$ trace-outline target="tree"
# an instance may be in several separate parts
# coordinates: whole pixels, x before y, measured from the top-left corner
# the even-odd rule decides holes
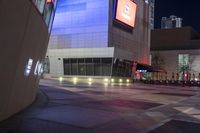
[[[164,59],[160,54],[159,52],[155,52],[157,53],[153,53],[152,56],[152,66],[157,69],[163,68],[164,64],[165,64]]]
[[[152,65],[155,69],[159,69],[158,70],[163,68],[164,64],[165,64],[164,59],[160,54],[159,52],[155,52],[157,53],[153,53],[152,56]],[[159,72],[153,73],[154,76],[152,77],[156,77],[156,81],[157,79],[161,79],[159,77]]]
[[[191,71],[192,67],[191,65],[193,65],[193,63],[195,59],[194,57],[190,56],[188,55],[190,54],[180,54],[179,57],[178,72],[180,73],[193,71],[192,70]]]

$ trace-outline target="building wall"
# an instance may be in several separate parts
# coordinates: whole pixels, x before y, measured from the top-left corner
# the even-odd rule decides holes
[[[58,2],[57,9],[54,21],[53,28],[51,36],[49,45],[49,49],[53,49],[74,48],[100,48],[107,47],[108,45],[108,8],[108,0],[102,0],[98,1],[90,0],[59,0]]]
[[[70,58],[102,58],[106,57],[111,58],[116,58],[122,60],[137,61],[141,63],[148,64],[149,62],[150,40],[150,22],[149,9],[150,5],[143,0],[141,1],[137,1],[138,6],[137,11],[136,23],[135,27],[131,33],[117,27],[113,25],[113,10],[114,0],[103,0],[99,1],[89,0],[80,0],[76,1],[72,0],[58,0],[58,5],[56,13],[49,45],[49,49],[47,55],[49,59],[50,63],[50,74],[63,76],[63,59]]]
[[[151,54],[159,54],[160,56],[160,58],[162,58],[164,62],[162,66],[160,66],[166,70],[168,74],[168,76],[169,80],[172,76],[172,72],[176,73],[178,72],[177,68],[178,70],[178,55],[181,54],[189,54],[189,56],[191,60],[190,65],[189,63],[190,69],[190,71],[193,75],[193,73],[197,76],[200,72],[200,50],[168,50],[164,51],[152,51]]]
[[[0,87],[1,85],[0,94],[0,121],[3,120],[29,106],[34,100],[36,96],[39,79],[38,75],[34,75],[34,70],[36,66],[37,61],[42,61],[46,52],[48,41],[48,30],[41,16],[31,1],[27,0],[0,0],[0,18],[2,18],[0,22],[0,58],[1,62],[0,69],[1,76],[0,77]],[[25,69],[29,59],[33,59],[33,63],[30,74],[29,76],[25,76]]]
[[[150,10],[150,25],[151,29],[154,29],[154,23],[155,9],[155,0],[149,0],[150,7],[149,12]]]
[[[113,12],[114,12],[113,8],[114,4],[114,0],[109,0],[110,3],[109,4],[110,9],[109,12],[109,47],[114,47],[118,49],[123,50],[130,54],[132,57],[127,57],[125,58],[129,59],[131,58],[132,60],[147,64],[149,64],[149,60],[150,42],[150,27],[149,14],[150,16],[149,8],[149,4],[145,3],[145,1],[143,0],[138,0],[136,1],[137,5],[136,22],[135,26],[132,31],[132,33],[121,29],[113,25]],[[117,53],[119,55],[123,53]]]
[[[83,48],[85,49],[79,48],[75,48],[77,49],[49,49],[47,53],[48,57],[50,61],[50,73],[53,75],[62,76],[64,75],[63,64],[63,59],[66,58],[98,58],[96,57],[101,58],[110,57],[111,59],[114,55],[114,48]]]
[[[193,30],[192,27],[185,27],[181,28],[165,29],[156,29],[151,31],[151,50],[155,51],[156,50],[174,50],[181,49],[179,50],[195,49],[199,49],[200,39],[200,35]]]

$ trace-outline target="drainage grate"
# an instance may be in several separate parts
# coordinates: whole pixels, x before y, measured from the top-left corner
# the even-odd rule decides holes
[[[176,120],[172,120],[159,127],[149,132],[150,133],[199,133],[200,131],[200,123],[189,122]]]

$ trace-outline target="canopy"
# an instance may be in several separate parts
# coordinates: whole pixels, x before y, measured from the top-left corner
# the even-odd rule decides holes
[[[162,69],[161,68],[157,69],[149,65],[145,64],[137,63],[136,69],[137,71],[146,72],[155,72],[166,73],[166,70]]]

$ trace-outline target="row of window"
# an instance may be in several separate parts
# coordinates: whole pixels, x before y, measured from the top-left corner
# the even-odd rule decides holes
[[[50,32],[53,24],[53,20],[55,15],[56,6],[57,4],[57,0],[33,0],[33,1],[41,14],[42,14],[43,18],[45,22],[48,27],[49,32]]]
[[[67,75],[87,75],[104,76],[110,76],[111,74],[112,58],[83,58],[81,59],[65,59],[63,60],[64,64],[64,74]]]
[[[131,75],[131,69],[132,67],[131,62],[121,61],[117,60],[119,59],[107,58],[81,58],[77,59],[63,59],[64,71],[64,75],[81,75],[100,76],[117,76],[130,77]]]

